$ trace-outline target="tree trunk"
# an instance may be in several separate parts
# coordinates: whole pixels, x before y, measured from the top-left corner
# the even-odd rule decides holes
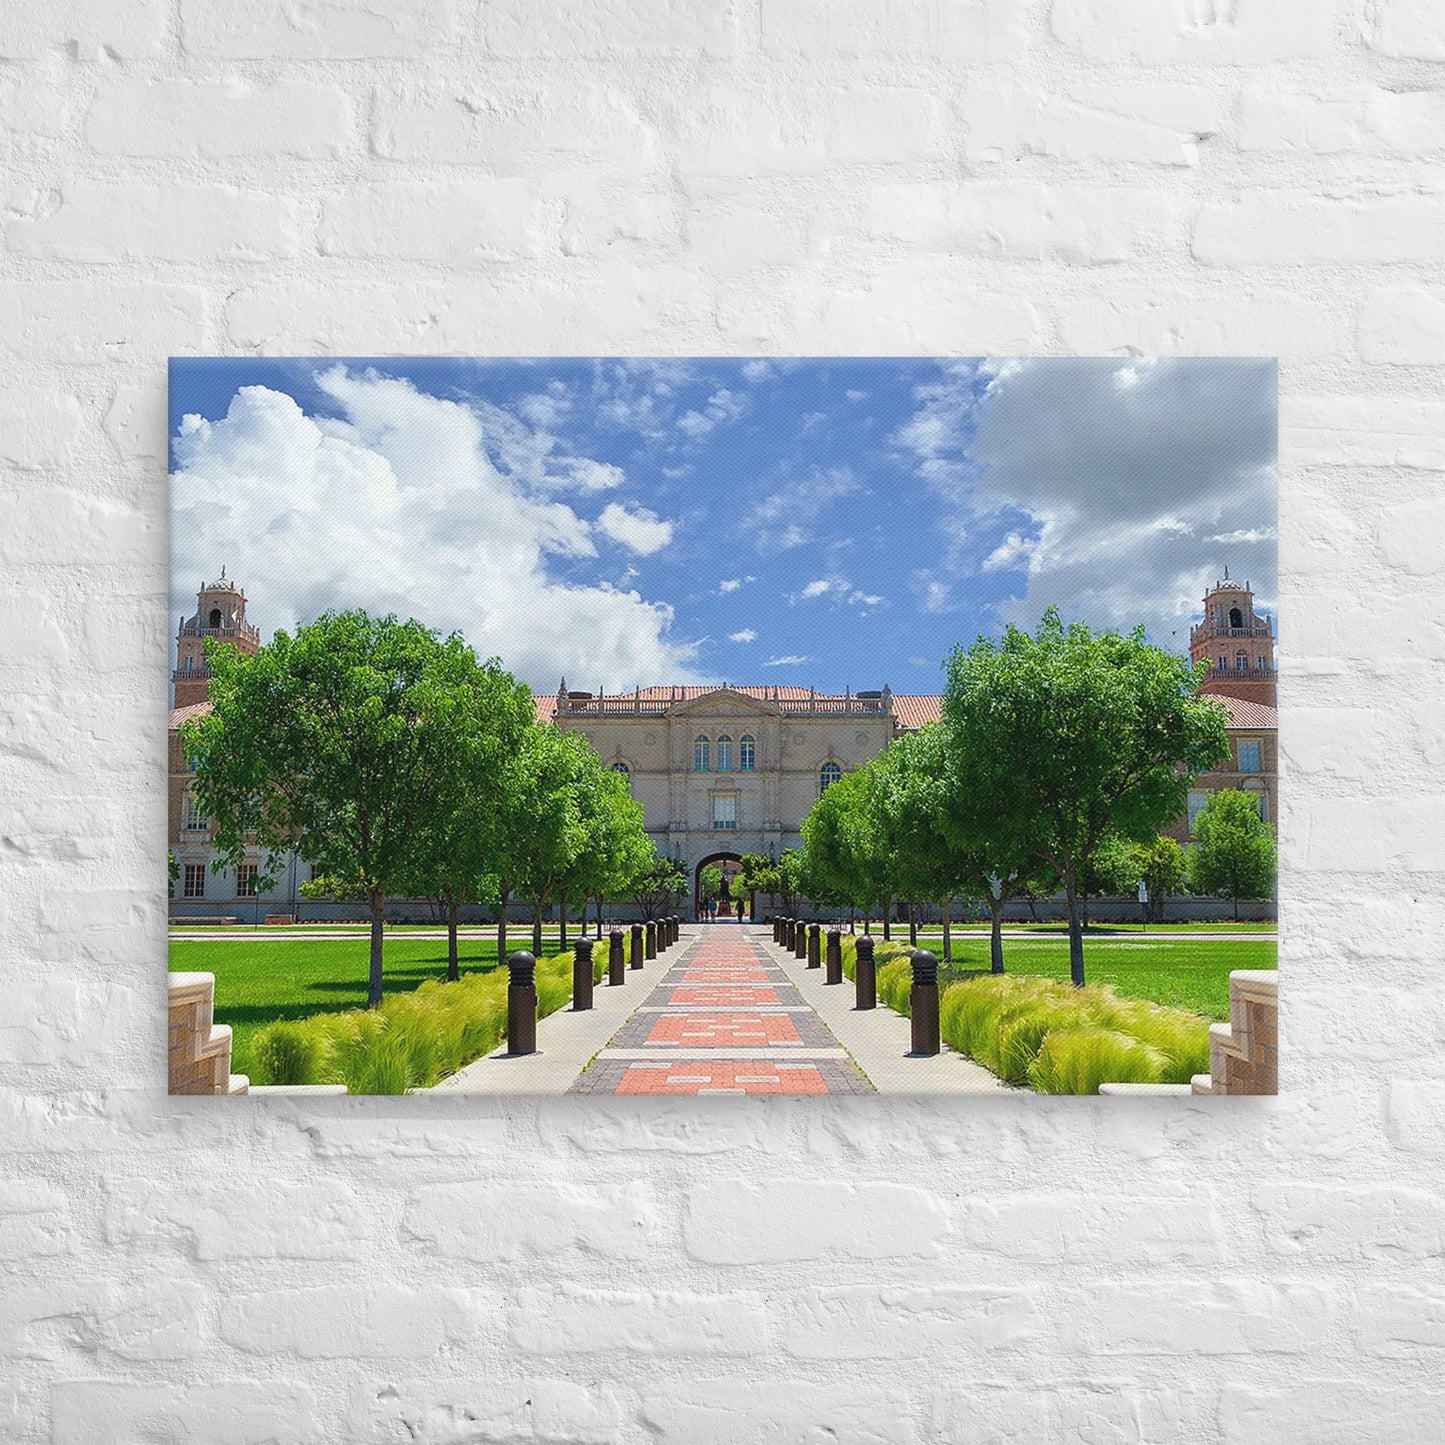
[[[1238,898],[1236,895],[1233,899],[1233,918],[1236,923],[1239,921]]]
[[[540,959],[542,952],[542,918],[545,896],[533,899],[533,906],[532,950],[534,957]]]
[[[1079,899],[1072,869],[1065,869],[1065,884],[1068,907],[1069,955],[1072,984],[1077,987],[1083,987],[1085,983],[1082,931],[1079,914]]]
[[[447,979],[452,982],[459,981],[458,923],[459,905],[454,898],[448,898],[448,960]]]
[[[893,901],[891,897],[885,901],[885,907],[883,913],[883,939],[886,942],[891,940],[891,913],[893,905]]]
[[[559,907],[560,929],[560,949],[565,952],[567,948],[568,896],[565,890],[561,896]]]
[[[370,894],[371,916],[369,981],[368,990],[368,1007],[375,1008],[381,1003],[383,994],[383,938],[385,894],[374,891]]]
[[[916,903],[910,899],[908,907],[909,935],[911,948],[917,948],[918,939],[916,913]]]
[[[498,917],[497,933],[498,965],[505,965],[507,958],[507,918],[510,889],[501,890]]]
[[[1002,975],[1005,971],[1002,944],[1002,917],[1004,904],[1002,899],[995,900],[990,899],[992,917],[991,924],[991,973]]]
[[[952,963],[951,918],[951,907],[952,901],[951,897],[944,900],[943,907],[943,962],[947,965]]]

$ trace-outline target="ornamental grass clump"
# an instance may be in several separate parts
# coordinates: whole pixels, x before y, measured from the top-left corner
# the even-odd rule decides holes
[[[1100,1082],[1183,1083],[1208,1068],[1208,1020],[1191,1012],[1119,996],[1108,986],[1075,987],[1061,981],[1036,977],[989,975],[954,984],[944,990],[940,1004],[940,1027],[943,1040],[1012,1083],[1025,1084],[1046,1093],[1095,1093]]]
[[[388,995],[378,1008],[321,1014],[299,1021],[273,1024],[258,1032],[254,1046],[259,1084],[344,1083],[355,1094],[396,1094],[433,1085],[475,1059],[492,1051],[505,1038],[509,973],[504,967],[450,981],[430,980],[409,993]],[[537,962],[538,1016],[544,1016],[564,1006],[571,998],[573,954],[569,952]],[[594,979],[606,966],[593,956]]]

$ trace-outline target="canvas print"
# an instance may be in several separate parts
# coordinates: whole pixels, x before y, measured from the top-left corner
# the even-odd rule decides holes
[[[1259,358],[273,358],[173,359],[170,372],[169,1089],[175,1093],[525,1094],[610,1096],[1270,1094],[1276,1089],[1277,601],[1275,364]]]

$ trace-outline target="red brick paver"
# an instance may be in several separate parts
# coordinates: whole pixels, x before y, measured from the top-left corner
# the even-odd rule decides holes
[[[784,970],[732,925],[703,925],[624,1024],[570,1088],[572,1093],[648,1095],[768,1094],[812,1095],[874,1092],[871,1084],[800,994]]]

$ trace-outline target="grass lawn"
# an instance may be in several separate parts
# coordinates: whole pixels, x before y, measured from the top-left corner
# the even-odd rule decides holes
[[[366,1006],[370,940],[362,936],[354,938],[280,941],[257,944],[240,940],[173,940],[169,945],[170,970],[212,972],[216,978],[215,1021],[233,1026],[233,1072],[249,1072],[251,1039],[260,1027],[273,1021]],[[412,991],[428,979],[445,977],[447,958],[446,939],[387,938],[384,955],[384,986],[387,993]],[[462,939],[458,945],[462,972],[489,970],[498,966],[495,936],[487,939]],[[510,930],[509,947],[530,948],[530,930]]]
[[[1277,944],[1272,940],[1242,942],[1184,941],[1090,941],[1085,942],[1084,961],[1087,983],[1112,985],[1120,994],[1196,1011],[1218,1021],[1229,1017],[1228,974],[1234,969],[1272,969],[1277,967]],[[1066,942],[1019,940],[1004,946],[1005,972],[1067,980],[1070,975]],[[989,970],[988,939],[954,940],[953,972],[960,977]]]
[[[1179,934],[1220,932],[1237,933],[1276,933],[1278,926],[1276,922],[1233,922],[1225,919],[1215,922],[1185,922],[1143,925],[1136,922],[1092,923],[1086,931],[1086,937],[1118,935],[1170,936]],[[1005,922],[1003,932],[1029,932],[1067,935],[1067,924],[1062,922]],[[919,928],[919,934],[942,939],[942,924],[930,924]],[[953,924],[954,930],[988,928],[988,919]],[[905,923],[892,925],[895,935],[900,927],[906,932],[907,927]],[[878,932],[882,926],[875,922],[873,931]]]

